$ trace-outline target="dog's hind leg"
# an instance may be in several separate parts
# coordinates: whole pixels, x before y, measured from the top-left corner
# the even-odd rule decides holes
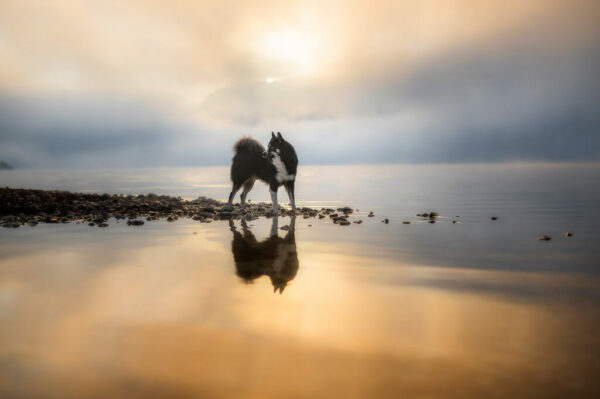
[[[254,183],[256,179],[255,177],[252,177],[245,181],[243,185],[243,190],[241,196],[241,205],[244,206],[246,205],[246,198],[248,193],[250,192],[253,187]]]
[[[295,182],[296,181],[292,180],[285,183],[286,192],[287,192],[293,212],[295,213],[296,211],[295,199],[294,188]]]
[[[239,184],[234,183],[232,189],[232,190],[229,196],[228,203],[222,208],[227,209],[231,209],[233,200],[236,194],[239,190],[241,187],[241,185]]]

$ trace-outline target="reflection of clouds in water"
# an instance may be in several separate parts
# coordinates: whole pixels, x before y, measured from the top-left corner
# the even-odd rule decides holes
[[[586,291],[593,297],[597,281],[585,275],[502,272],[415,266],[411,261],[358,240],[376,230],[340,230],[339,226],[315,223],[309,230],[305,224],[313,221],[298,219],[282,237],[276,236],[285,218],[253,221],[252,233],[247,224],[235,221],[233,236],[224,220],[205,225],[182,220],[175,223],[148,222],[141,230],[117,223],[105,230],[72,225],[49,225],[28,229],[0,230],[0,289],[8,298],[0,308],[1,374],[13,380],[0,379],[0,397],[38,397],[47,395],[65,397],[290,397],[292,389],[302,397],[352,397],[389,396],[405,391],[408,396],[484,396],[502,380],[506,396],[536,397],[540,390],[557,392],[557,396],[579,396],[594,376],[594,356],[600,344],[596,333],[599,318],[597,305],[573,293]],[[231,271],[235,265],[239,277],[246,273],[257,284],[245,287]],[[295,285],[282,296],[271,294],[270,283],[280,290],[293,279]],[[298,244],[304,270],[298,275]],[[560,292],[574,301],[551,294]],[[398,378],[410,370],[410,378]]]
[[[238,231],[233,221],[230,219],[230,228],[233,233],[232,250],[236,268],[236,274],[245,281],[249,283],[264,275],[269,276],[274,288],[274,292],[282,293],[289,282],[295,277],[299,267],[295,238],[295,218],[292,218],[287,232],[284,238],[278,237],[278,217],[273,217],[270,236],[262,241],[258,241],[243,218],[241,224],[242,232]]]

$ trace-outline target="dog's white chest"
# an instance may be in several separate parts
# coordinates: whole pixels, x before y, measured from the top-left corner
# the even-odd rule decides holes
[[[275,178],[280,184],[286,181],[290,181],[295,179],[295,174],[289,174],[286,168],[279,155],[275,155],[272,159],[272,163],[276,170],[276,174]]]

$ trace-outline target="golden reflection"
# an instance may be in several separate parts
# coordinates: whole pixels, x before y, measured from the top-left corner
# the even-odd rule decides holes
[[[282,293],[289,282],[295,278],[299,267],[295,238],[295,217],[291,218],[286,235],[282,239],[278,234],[278,217],[273,217],[269,238],[259,242],[249,228],[245,219],[241,221],[242,232],[238,231],[233,220],[228,221],[233,235],[231,246],[236,269],[236,274],[249,284],[263,275],[269,276],[275,292]]]
[[[330,225],[307,227],[308,221],[281,219],[267,221],[196,224],[190,221],[167,225],[149,224],[141,231],[119,224],[108,230],[51,227],[54,234],[36,238],[33,228],[15,245],[0,240],[0,348],[0,397],[108,398],[272,398],[523,397],[598,397],[597,367],[600,281],[588,275],[457,269],[419,265],[399,257],[374,256],[367,244],[350,243],[330,234]],[[270,285],[279,291],[291,282],[295,285],[283,295],[272,295]],[[253,286],[241,284],[237,275],[255,282]],[[279,228],[285,221],[291,228],[283,235]]]

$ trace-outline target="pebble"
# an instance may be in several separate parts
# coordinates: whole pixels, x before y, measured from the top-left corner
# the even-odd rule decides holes
[[[133,220],[129,220],[127,221],[127,225],[132,226],[139,226],[144,225],[144,221],[142,220],[135,219]]]

